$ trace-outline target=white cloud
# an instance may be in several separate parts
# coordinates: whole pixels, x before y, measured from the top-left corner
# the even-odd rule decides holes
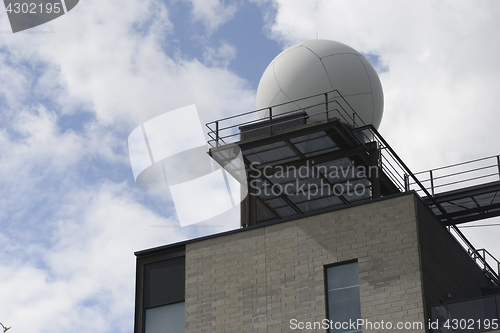
[[[67,197],[51,226],[51,246],[45,247],[38,244],[13,246],[11,254],[30,254],[33,260],[21,262],[13,259],[2,263],[0,269],[0,278],[3,288],[0,292],[2,300],[2,316],[18,331],[43,332],[49,327],[52,332],[82,331],[130,331],[133,326],[134,271],[135,267],[133,252],[144,248],[182,240],[188,237],[188,231],[180,229],[166,229],[151,228],[150,225],[174,225],[176,222],[153,213],[146,207],[138,203],[125,184],[106,184],[72,193]]]
[[[500,87],[498,59],[494,56],[500,51],[500,45],[493,43],[500,24],[494,15],[500,8],[500,4],[495,2],[455,1],[422,1],[416,2],[388,1],[316,1],[312,4],[301,1],[278,0],[276,14],[269,34],[286,46],[303,40],[316,38],[316,33],[322,38],[336,40],[347,44],[362,52],[379,56],[380,63],[389,70],[380,75],[385,95],[385,113],[380,131],[415,171],[495,153],[493,147],[484,143],[495,141],[496,132],[492,125],[499,119],[496,110],[496,92]]]
[[[203,23],[209,35],[216,31],[219,27],[230,20],[234,15],[237,10],[237,2],[227,3],[230,1],[212,0],[188,0],[193,7],[192,13],[194,21],[198,21]]]
[[[254,93],[246,81],[222,66],[234,56],[235,50],[226,43],[209,55],[210,68],[203,64],[204,59],[185,60],[165,53],[164,46],[170,43],[173,31],[168,9],[159,1],[90,1],[81,2],[67,15],[34,29],[37,33],[4,34],[0,40],[0,173],[0,224],[1,256],[6,259],[0,263],[0,304],[1,322],[20,332],[130,332],[133,328],[135,265],[134,251],[228,229],[227,221],[234,221],[234,215],[229,214],[196,228],[179,228],[169,191],[146,191],[135,187],[126,147],[128,133],[142,122],[162,113],[192,104],[197,105],[202,123],[254,107]],[[232,6],[198,3],[194,16],[204,20],[212,30],[232,15]],[[215,11],[226,13],[225,19],[210,16]]]
[[[160,43],[168,43],[169,29],[153,29],[147,33],[143,31],[136,31],[133,27],[143,25],[151,20],[155,26],[164,25],[168,27],[172,24],[165,15],[144,16],[149,7],[158,8],[149,4],[154,2],[140,2],[114,3],[120,9],[119,14],[110,17],[106,11],[113,12],[113,2],[86,2],[87,7],[95,6],[100,9],[99,13],[80,11],[76,11],[72,21],[67,20],[57,24],[54,20],[54,29],[59,33],[42,35],[26,35],[24,41],[17,43],[12,42],[9,46],[21,52],[25,52],[27,48],[40,50],[32,58],[38,58],[42,56],[45,61],[58,67],[59,71],[54,71],[46,81],[58,82],[63,91],[58,91],[60,95],[68,94],[73,101],[78,100],[85,105],[92,104],[92,110],[100,123],[115,126],[129,122],[142,122],[164,112],[194,103],[202,107],[220,100],[216,113],[224,113],[237,100],[242,111],[253,103],[252,93],[248,91],[247,83],[230,72],[216,68],[207,68],[197,60],[173,59],[164,53]],[[221,43],[217,50],[207,49],[207,61],[210,66],[224,65],[234,57],[235,49],[227,43]],[[223,102],[224,110],[219,108]],[[212,82],[219,82],[216,87]],[[58,98],[65,99],[65,95]],[[136,10],[137,16],[133,15]]]
[[[208,47],[207,46],[203,54],[204,59],[204,63],[209,66],[213,66],[225,68],[230,64],[230,62],[236,58],[236,54],[237,52],[235,47],[223,41],[218,48]]]

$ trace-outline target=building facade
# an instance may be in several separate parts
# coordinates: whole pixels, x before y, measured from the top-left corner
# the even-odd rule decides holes
[[[241,229],[137,252],[135,333],[186,332],[427,332],[434,333],[499,331],[500,299],[498,271],[493,270],[469,243],[467,251],[447,229],[457,224],[500,215],[500,182],[491,183],[436,194],[431,171],[430,190],[411,172],[372,125],[365,125],[338,91],[324,93],[322,121],[309,121],[309,114],[300,110],[274,118],[270,108],[268,118],[229,126],[216,120],[210,155],[222,166],[233,165],[225,170],[235,178],[244,174],[249,196],[241,204]],[[238,143],[227,144],[237,126],[239,131]],[[230,163],[237,156],[241,157],[240,163]],[[227,136],[222,130],[231,130]]]
[[[281,332],[310,331],[327,332],[327,327],[339,332],[356,331],[428,331],[436,319],[432,317],[431,308],[444,304],[482,297],[485,290],[493,284],[415,193],[405,193],[321,214],[277,223],[260,224],[256,226],[163,247],[137,252],[137,279],[136,332],[161,332],[153,328],[158,326],[152,310],[157,309],[165,324],[165,319],[183,319],[181,332]],[[335,274],[351,276],[349,285],[341,285],[335,290]],[[161,309],[179,303],[176,317],[167,316]],[[163,297],[166,301],[150,302],[155,298]],[[166,268],[161,262],[173,262]],[[354,271],[359,280],[351,278]],[[175,271],[174,265],[178,269],[177,283]]]

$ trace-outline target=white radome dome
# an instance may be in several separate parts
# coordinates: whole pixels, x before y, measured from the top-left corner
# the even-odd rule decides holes
[[[269,65],[262,76],[257,91],[257,109],[262,109],[279,104],[334,90],[338,90],[349,104],[361,118],[365,124],[372,124],[377,130],[381,122],[383,110],[383,92],[379,78],[375,70],[365,57],[357,51],[346,45],[335,41],[318,39],[299,43],[288,48],[279,54]],[[319,96],[312,100],[300,101],[279,107],[273,108],[273,116],[301,108],[311,104],[324,102],[324,96]],[[325,120],[325,115],[311,115],[325,110],[323,105],[314,109],[307,109],[310,122]],[[259,116],[263,118],[269,115],[268,110],[259,111]],[[329,94],[329,101],[335,100],[335,94]]]

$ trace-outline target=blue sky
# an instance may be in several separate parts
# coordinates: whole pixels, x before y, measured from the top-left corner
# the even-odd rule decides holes
[[[135,279],[135,251],[237,227],[238,223],[230,214],[220,217],[222,228],[207,224],[185,228],[180,228],[169,192],[144,190],[135,185],[128,155],[127,138],[130,132],[143,122],[165,112],[196,103],[202,123],[255,108],[255,94],[261,74],[276,55],[288,46],[317,36],[342,42],[365,54],[379,73],[385,96],[384,116],[379,130],[414,172],[500,153],[497,126],[500,120],[497,98],[500,88],[499,45],[498,40],[500,5],[497,1],[452,0],[411,2],[394,0],[372,1],[368,0],[330,1],[271,0],[233,1],[205,0],[129,0],[82,0],[71,12],[57,19],[23,33],[11,34],[6,11],[0,10],[0,207],[0,322],[13,327],[11,332],[132,332]],[[464,229],[471,241],[500,257],[497,227]]]

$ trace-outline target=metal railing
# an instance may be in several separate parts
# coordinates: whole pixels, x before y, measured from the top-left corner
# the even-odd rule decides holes
[[[418,177],[427,190],[433,195],[454,190],[460,188],[464,188],[464,185],[468,186],[481,185],[491,182],[500,181],[500,154],[473,160],[461,163],[454,164],[413,174]],[[420,188],[415,188],[415,182],[408,181],[407,184],[407,190],[414,189],[419,193]]]
[[[490,252],[485,249],[479,249],[469,253],[475,262],[482,266],[483,271],[493,275],[493,276],[498,284],[499,280],[500,268],[500,263]],[[493,267],[496,267],[496,272],[495,270]]]
[[[469,255],[474,261],[482,270],[497,286],[500,282],[500,262],[492,255],[487,250],[483,249],[476,250],[474,246],[470,243],[463,233],[455,226],[451,226],[447,228],[450,233],[466,251]]]
[[[379,167],[401,192],[409,190],[408,185],[410,181],[422,192],[430,197],[428,190],[410,170],[373,126],[364,122],[338,90],[333,90],[328,92],[314,95],[300,99],[220,119],[206,124],[209,130],[208,135],[211,139],[208,143],[212,148],[238,141],[242,134],[258,130],[268,129],[267,135],[273,135],[273,129],[278,123],[281,127],[288,120],[282,121],[285,117],[303,112],[307,112],[304,118],[313,119],[315,123],[328,121],[335,118],[348,125],[360,145],[368,149],[368,142],[376,142],[380,152],[379,159]],[[252,129],[250,125],[260,123],[257,129]],[[437,202],[435,207],[446,213]],[[277,114],[276,110],[288,110]],[[239,128],[249,128],[243,132]],[[259,113],[265,117],[256,117]],[[288,122],[298,120],[294,118]]]
[[[293,115],[304,111],[308,113],[304,118],[314,118],[314,122],[326,122],[333,118],[337,118],[354,127],[362,126],[366,125],[338,90],[333,90],[328,92],[322,93],[291,101],[256,110],[251,111],[220,119],[206,124],[209,130],[207,134],[212,139],[208,141],[209,146],[214,147],[238,141],[241,134],[240,127],[249,127],[253,124],[268,122],[268,124],[263,126],[259,126],[258,130],[268,129],[269,136],[273,134],[273,128],[276,127],[278,120],[280,125],[287,122],[279,121],[287,116]],[[255,131],[258,129],[250,129],[245,132]],[[297,120],[295,118],[289,122]]]

